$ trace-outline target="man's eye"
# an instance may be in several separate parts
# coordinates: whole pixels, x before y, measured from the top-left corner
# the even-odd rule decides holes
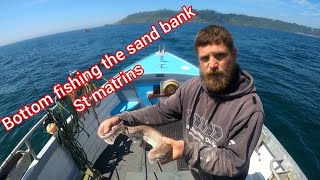
[[[224,53],[220,53],[216,55],[216,58],[219,60],[224,59],[222,58],[226,57],[226,54]]]
[[[205,62],[209,60],[209,56],[202,56],[204,57],[200,57],[200,60]]]

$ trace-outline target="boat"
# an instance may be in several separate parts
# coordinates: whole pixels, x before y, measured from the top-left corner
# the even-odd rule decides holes
[[[120,180],[131,179],[193,179],[188,166],[181,160],[174,161],[164,165],[158,163],[150,164],[147,160],[146,154],[150,148],[146,143],[133,143],[125,136],[119,136],[113,145],[109,145],[96,134],[99,124],[106,119],[114,115],[125,111],[129,111],[152,105],[158,102],[162,97],[166,89],[165,84],[176,85],[181,85],[187,80],[193,77],[198,76],[199,72],[198,68],[185,60],[163,50],[160,50],[148,56],[127,67],[124,71],[131,69],[136,65],[141,65],[144,69],[144,74],[115,92],[107,96],[98,103],[79,114],[77,121],[81,123],[81,131],[74,132],[72,135],[76,143],[76,147],[80,149],[80,154],[74,154],[73,149],[68,149],[68,144],[61,145],[61,134],[55,132],[37,155],[28,141],[37,128],[43,128],[43,123],[52,123],[51,113],[48,113],[37,122],[32,128],[23,138],[1,165],[0,174],[0,178],[23,179],[27,180],[42,179],[57,179],[61,180],[82,179],[116,179]],[[257,145],[250,159],[250,168],[246,180],[261,179],[297,179],[301,180],[307,178],[293,159],[286,150],[266,126],[264,126]],[[155,128],[167,136],[176,139],[182,139],[182,126],[181,121],[161,126]],[[66,126],[74,126],[73,121],[74,114],[65,117]],[[58,110],[62,103],[58,103],[51,109]],[[81,158],[77,156],[84,158],[80,168],[78,163]],[[22,149],[26,144],[27,150]],[[22,154],[17,158],[18,153]]]

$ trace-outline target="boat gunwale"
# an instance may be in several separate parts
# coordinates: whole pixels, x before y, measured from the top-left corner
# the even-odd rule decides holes
[[[27,134],[23,136],[23,137],[11,152],[4,161],[1,165],[0,167],[0,171],[1,173],[4,168],[10,161],[16,153],[17,152],[21,149],[21,147],[27,143],[29,139],[33,134],[42,124],[48,117],[48,116],[46,113],[31,129]],[[38,160],[37,155],[35,157],[31,152],[31,154],[35,160]],[[56,107],[55,105],[54,108]],[[33,151],[32,149],[31,151]]]

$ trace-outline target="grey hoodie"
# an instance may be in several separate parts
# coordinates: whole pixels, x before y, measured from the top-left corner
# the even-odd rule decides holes
[[[183,130],[183,137],[185,144],[185,148],[182,157],[192,169],[197,169],[197,172],[193,170],[193,174],[198,174],[201,179],[227,179],[230,177],[237,179],[245,179],[248,172],[250,157],[256,145],[260,135],[263,123],[264,113],[262,104],[257,94],[253,83],[253,79],[246,71],[240,71],[237,81],[233,87],[229,88],[228,92],[223,94],[214,94],[208,91],[206,87],[201,81],[198,76],[187,81],[177,90],[175,94],[153,106],[151,106],[130,112],[126,112],[117,116],[130,123],[136,122],[144,124],[153,124],[157,125],[182,120],[184,125]]]

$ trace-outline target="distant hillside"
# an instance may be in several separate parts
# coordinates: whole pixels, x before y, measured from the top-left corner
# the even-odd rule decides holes
[[[202,10],[196,11],[198,15],[190,21],[192,22],[196,22],[218,24],[228,24],[235,25],[250,26],[278,30],[296,33],[301,33],[310,35],[319,36],[320,38],[320,29],[317,29],[308,27],[294,23],[289,23],[277,20],[270,19],[266,18],[247,16],[248,15],[227,14],[223,14],[213,10]],[[147,23],[155,23],[159,20],[166,21],[170,18],[178,13],[178,11],[170,10],[163,10],[154,11],[146,12],[141,12],[129,15],[125,18],[117,22],[116,24],[126,24]]]

